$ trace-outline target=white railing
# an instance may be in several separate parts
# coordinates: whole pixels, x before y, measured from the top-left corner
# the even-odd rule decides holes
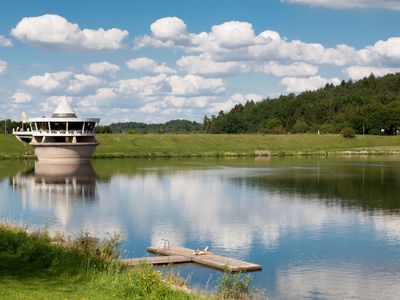
[[[58,135],[82,135],[89,134],[93,134],[97,133],[93,130],[92,131],[86,130],[85,131],[79,130],[67,130],[69,131],[63,130],[50,130],[52,131],[46,130],[40,130],[37,132],[45,134]],[[18,131],[13,131],[16,132],[20,132]]]

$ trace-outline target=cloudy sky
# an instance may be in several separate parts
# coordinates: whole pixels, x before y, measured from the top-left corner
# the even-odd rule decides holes
[[[329,82],[336,84],[345,79],[358,79],[373,73],[377,76],[400,71],[400,0],[218,0],[186,1],[180,0],[114,1],[6,1],[1,2],[0,17],[0,118],[20,119],[23,110],[31,117],[51,114],[61,97],[66,96],[80,116],[99,116],[104,124],[121,121],[162,122],[178,118],[200,121],[204,115],[216,114],[221,110],[227,111],[234,105],[250,99],[258,101],[264,98],[319,88]]]

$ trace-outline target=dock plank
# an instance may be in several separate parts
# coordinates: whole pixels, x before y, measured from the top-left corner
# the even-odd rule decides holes
[[[194,250],[187,248],[175,246],[172,246],[167,249],[162,249],[154,247],[148,247],[147,250],[152,253],[155,253],[160,255],[173,256],[177,255],[186,257],[191,259],[193,262],[221,270],[225,270],[226,269],[232,272],[240,272],[257,271],[262,270],[262,266],[260,265],[218,255],[211,252],[203,255],[195,255]]]
[[[181,263],[192,262],[191,258],[189,258],[185,256],[174,255],[172,256],[158,256],[150,257],[134,258],[122,259],[122,262],[129,266],[135,266],[141,264],[141,263],[155,265],[161,265],[170,264]]]

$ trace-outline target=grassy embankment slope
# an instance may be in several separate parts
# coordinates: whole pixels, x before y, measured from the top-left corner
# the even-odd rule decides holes
[[[340,135],[266,135],[254,134],[230,135],[178,134],[172,134],[158,135],[154,134],[142,135],[99,135],[98,139],[100,143],[94,154],[95,157],[120,157],[129,156],[133,157],[170,156],[217,156],[254,155],[256,151],[269,151],[273,155],[297,155],[318,154],[322,153],[329,154],[339,153],[345,151],[368,151],[372,153],[380,152],[387,153],[398,152],[400,155],[400,136],[358,136],[355,138],[344,138]]]
[[[19,141],[12,135],[7,135],[1,134],[0,137],[0,158],[4,159],[21,158],[31,158],[34,156],[34,152],[32,148],[28,145]]]
[[[342,154],[346,151],[350,151],[355,154],[361,154],[362,151],[366,151],[370,154],[383,154],[400,153],[400,136],[385,136],[361,135],[354,138],[344,138],[340,135],[327,134],[323,135],[307,134],[285,135],[272,135],[250,134],[233,135],[223,134],[219,135],[201,134],[99,134],[97,137],[100,144],[94,154],[94,158],[131,157],[149,157],[218,156],[255,155],[255,151],[264,151],[273,155],[301,155]],[[19,142],[12,136],[0,135],[0,158],[22,158],[34,154],[31,148]]]
[[[89,235],[84,234],[74,241],[66,241],[60,236],[56,239],[51,239],[45,230],[36,231],[30,234],[23,228],[0,222],[0,299],[144,299],[204,299],[202,295],[176,290],[173,286],[173,277],[169,280],[165,280],[160,273],[147,266],[141,266],[133,270],[125,268],[113,258],[116,254],[117,239],[110,239],[106,241],[101,241]]]

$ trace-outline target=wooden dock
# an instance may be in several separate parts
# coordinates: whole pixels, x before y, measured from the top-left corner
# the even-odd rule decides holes
[[[146,264],[159,265],[171,264],[180,263],[185,263],[193,261],[189,258],[184,256],[173,255],[175,256],[160,256],[148,257],[138,258],[122,259],[121,261],[127,265],[130,266],[134,266],[138,265],[142,263]]]
[[[218,255],[209,252],[205,254],[199,255],[194,254],[194,250],[182,247],[172,246],[166,248],[149,247],[147,250],[149,252],[164,256],[171,257],[185,257],[189,261],[197,263],[206,266],[210,267],[215,268],[222,271],[227,270],[231,272],[241,272],[258,271],[262,270],[262,266],[260,265],[247,262]]]

